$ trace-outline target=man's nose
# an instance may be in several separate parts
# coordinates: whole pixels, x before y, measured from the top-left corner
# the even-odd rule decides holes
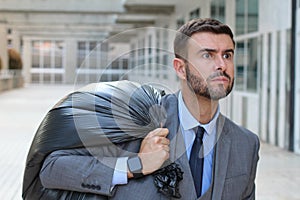
[[[215,70],[219,70],[224,71],[226,68],[226,64],[224,59],[222,55],[218,55],[220,56],[216,56],[215,61]]]

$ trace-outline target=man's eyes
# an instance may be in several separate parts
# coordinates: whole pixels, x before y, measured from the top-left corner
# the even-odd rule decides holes
[[[209,53],[205,53],[201,55],[203,56],[201,57],[206,58],[211,58],[211,54]]]
[[[206,59],[211,58],[213,58],[213,55],[209,53],[206,53],[202,54],[202,57]],[[232,54],[230,53],[225,53],[227,54],[223,54],[222,56],[224,59],[228,59],[232,58]]]
[[[225,59],[229,59],[233,56],[229,53],[227,53],[223,55],[223,58]]]

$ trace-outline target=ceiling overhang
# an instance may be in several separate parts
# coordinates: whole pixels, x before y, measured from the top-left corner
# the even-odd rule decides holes
[[[146,15],[148,14],[165,15],[169,15],[173,13],[175,9],[175,7],[174,5],[170,5],[152,4],[125,4],[124,6],[126,13],[131,14],[142,14]]]
[[[176,0],[164,0],[166,1],[153,0],[150,2],[143,0],[135,1],[137,0],[92,0],[88,5],[86,1],[69,0],[68,3],[60,0],[36,0],[34,5],[31,0],[9,0],[0,0],[0,23],[6,24],[8,28],[16,29],[22,35],[38,33],[39,31],[44,35],[49,30],[53,32],[67,33],[68,31],[73,33],[73,35],[93,33],[103,33],[109,37],[116,34],[121,33],[127,30],[144,27],[155,26],[157,20],[161,17],[169,16],[174,12]],[[131,34],[126,34],[129,36],[115,41],[121,41],[128,42],[128,38],[133,36]],[[74,34],[77,30],[79,34]]]

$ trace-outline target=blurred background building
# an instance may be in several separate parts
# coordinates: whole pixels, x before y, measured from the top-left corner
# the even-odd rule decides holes
[[[175,30],[190,19],[198,17],[214,17],[225,23],[229,24],[235,33],[236,45],[235,61],[236,69],[236,76],[234,92],[225,100],[221,102],[222,112],[238,123],[257,133],[263,141],[300,154],[300,8],[300,0],[187,0],[183,1],[177,0],[67,0],[0,0],[0,88],[4,89],[21,86],[25,83],[46,84],[84,84],[101,81],[112,81],[126,79],[143,83],[152,83],[169,91],[175,91],[178,87],[178,80],[172,70],[172,62],[173,56],[172,43]]]

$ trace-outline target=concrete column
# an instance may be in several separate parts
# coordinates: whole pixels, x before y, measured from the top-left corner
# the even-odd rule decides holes
[[[22,53],[20,52],[21,50],[21,40],[19,32],[17,30],[13,29],[12,32],[12,45],[13,49],[15,49],[18,53]]]
[[[270,64],[269,62],[270,68],[269,73],[271,74],[270,77],[270,97],[269,102],[268,102],[270,107],[269,114],[269,120],[268,118],[269,126],[269,137],[270,141],[269,142],[274,145],[276,144],[276,135],[275,135],[277,127],[276,120],[276,113],[278,109],[278,107],[276,107],[277,101],[277,58],[276,60],[277,54],[277,39],[277,32],[273,32],[271,36],[271,50],[270,48],[271,57]]]
[[[295,61],[296,70],[295,79],[295,100],[294,125],[294,142],[295,146],[294,149],[299,155],[300,153],[300,135],[299,131],[300,127],[300,85],[299,87],[300,81],[300,68],[299,70],[300,61],[299,56],[296,56]],[[296,40],[296,54],[294,55],[299,55],[300,51],[300,26],[296,28],[298,28],[298,32]]]
[[[70,38],[65,40],[65,59],[64,66],[65,72],[64,77],[65,83],[70,84],[74,84],[76,80],[77,58],[77,41],[74,39]]]
[[[7,48],[8,44],[7,39],[7,29],[5,24],[1,23],[0,24],[0,56],[2,63],[2,69],[6,69],[10,68],[8,66],[8,53]]]
[[[25,83],[30,83],[31,81],[31,76],[32,58],[32,40],[28,38],[24,38],[23,43],[23,59],[22,57],[23,63],[23,71],[24,75]]]
[[[142,47],[144,51],[144,63],[145,61],[144,70],[144,81],[148,79],[149,79],[149,52],[147,47],[149,46],[149,37],[151,34],[147,28],[146,31],[145,31],[143,36],[142,36],[144,39],[144,46]]]
[[[260,136],[263,141],[267,141],[268,136],[267,135],[267,128],[269,121],[269,120],[267,117],[267,108],[269,103],[267,94],[268,92],[268,72],[269,74],[268,67],[269,63],[268,62],[268,50],[269,52],[268,45],[268,34],[266,33],[264,33],[262,43],[263,47],[262,58],[262,75],[261,73],[262,78],[261,99],[261,127]]]
[[[235,27],[236,15],[235,17],[236,9],[236,1],[228,0],[226,0],[225,3],[226,7],[225,5],[225,23],[229,25],[233,32],[235,32]]]
[[[280,54],[279,73],[279,93],[278,112],[279,113],[278,118],[278,146],[282,148],[285,148],[286,140],[285,127],[287,122],[286,117],[286,89],[286,75],[287,71],[286,67],[287,59],[286,61],[287,53],[287,52],[286,30],[281,30],[280,33],[280,44],[278,44],[280,47]]]
[[[200,7],[200,15],[204,17],[210,17],[211,9],[211,1],[203,1],[197,5],[201,6]],[[192,9],[194,9],[193,7]]]

